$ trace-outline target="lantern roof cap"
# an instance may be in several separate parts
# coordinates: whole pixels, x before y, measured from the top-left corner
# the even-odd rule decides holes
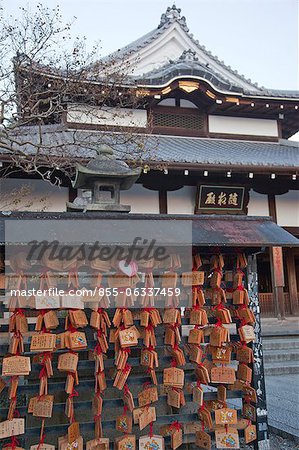
[[[108,144],[103,144],[95,149],[97,156],[89,161],[86,166],[80,164],[76,164],[76,177],[72,184],[74,188],[89,188],[93,183],[97,179],[103,178],[108,179],[118,179],[120,182],[120,189],[126,190],[130,188],[138,178],[140,174],[140,168],[131,169],[125,161],[116,159],[112,148]]]

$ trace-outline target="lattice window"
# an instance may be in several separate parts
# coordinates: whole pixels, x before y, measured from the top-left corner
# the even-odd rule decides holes
[[[180,114],[162,113],[155,112],[153,116],[153,123],[154,127],[160,127],[179,128],[197,130],[204,130],[204,116],[199,114],[197,115],[184,114]]]

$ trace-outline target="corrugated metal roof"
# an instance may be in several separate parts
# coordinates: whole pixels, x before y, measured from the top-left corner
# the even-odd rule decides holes
[[[149,214],[145,215],[137,214],[124,214],[98,213],[94,212],[90,213],[52,213],[14,212],[9,216],[0,213],[0,240],[4,243],[4,237],[5,221],[18,220],[23,220],[24,228],[27,220],[49,220],[53,229],[53,221],[68,220],[92,220],[95,227],[97,222],[102,220],[115,222],[124,220],[128,221],[132,220],[137,221],[148,221],[150,227],[151,221],[167,221],[169,236],[177,236],[177,227],[173,224],[178,221],[192,221],[192,239],[193,245],[204,246],[247,247],[256,248],[272,246],[299,247],[299,240],[266,217],[235,216],[215,215],[163,215]],[[178,242],[174,239],[173,246]],[[183,244],[180,236],[181,245]]]

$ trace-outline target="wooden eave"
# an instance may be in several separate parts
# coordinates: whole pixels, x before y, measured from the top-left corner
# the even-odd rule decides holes
[[[175,95],[183,95],[187,99],[206,110],[206,114],[235,116],[257,118],[262,118],[279,120],[281,128],[281,137],[286,139],[299,131],[299,98],[279,97],[263,95],[245,94],[240,92],[224,91],[212,85],[210,81],[202,78],[189,75],[191,76],[178,76],[161,85],[146,85],[138,84],[138,80],[135,84],[123,84],[119,85],[119,89],[127,90],[128,89],[136,91],[136,95],[140,98],[140,105],[144,105],[145,102],[155,105],[165,98]],[[41,77],[45,78],[45,83],[51,79],[63,82],[67,81],[75,83],[82,83],[83,85],[98,86],[102,85],[101,81],[89,80],[79,80],[66,77],[40,69],[20,66],[19,71],[29,72]],[[199,84],[197,88],[191,92],[184,90],[181,85],[183,82]],[[81,95],[88,102],[88,93],[78,93],[78,97]],[[155,100],[155,96],[161,97]]]

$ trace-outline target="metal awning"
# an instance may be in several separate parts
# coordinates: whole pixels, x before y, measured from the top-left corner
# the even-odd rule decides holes
[[[46,229],[49,222],[49,239],[53,238],[53,232],[55,235],[56,222],[71,220],[74,224],[79,221],[88,222],[95,229],[100,229],[100,221],[108,221],[109,228],[105,226],[107,236],[115,227],[117,223],[120,227],[123,220],[131,225],[132,231],[131,236],[136,235],[136,224],[140,224],[143,230],[153,233],[153,229],[158,230],[157,240],[161,242],[165,237],[165,231],[159,233],[160,228],[164,230],[167,226],[167,244],[184,246],[184,237],[182,236],[180,224],[189,224],[193,236],[186,239],[186,244],[190,244],[191,239],[193,245],[202,246],[245,247],[252,247],[256,248],[277,246],[288,247],[299,247],[299,240],[276,224],[268,217],[261,217],[218,215],[163,215],[149,214],[143,215],[139,214],[107,213],[57,213],[13,212],[9,215],[0,212],[0,242],[5,244],[5,226],[13,221],[21,221],[24,227],[22,235],[26,236],[26,220],[33,221]],[[70,235],[72,227],[67,228]],[[131,242],[121,241],[124,245]]]
[[[275,246],[290,247],[299,246],[299,240],[272,221],[271,218],[265,217],[233,216],[201,216],[200,218],[193,220],[193,245],[200,245],[238,246],[245,247],[270,247]]]

